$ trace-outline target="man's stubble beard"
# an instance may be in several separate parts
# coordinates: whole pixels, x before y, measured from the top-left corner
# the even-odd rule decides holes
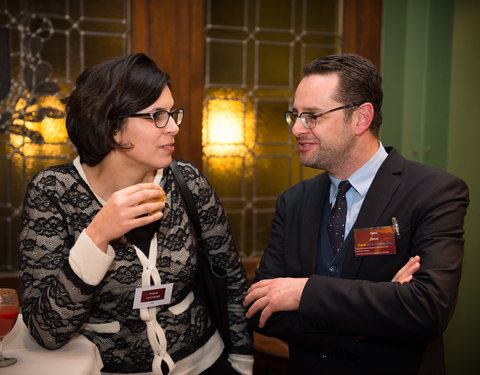
[[[345,161],[348,160],[349,155],[353,145],[354,139],[343,139],[343,141],[334,148],[323,145],[319,142],[316,150],[311,150],[306,153],[299,152],[300,161],[304,166],[326,171],[331,172],[344,168]]]
[[[311,150],[305,153],[300,152],[299,156],[301,163],[305,166],[317,169],[329,171],[336,163],[331,159],[336,159],[337,151],[330,148],[324,149],[326,148],[318,143],[317,146],[317,150]]]

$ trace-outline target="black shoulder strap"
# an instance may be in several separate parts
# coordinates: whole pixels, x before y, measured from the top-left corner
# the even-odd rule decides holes
[[[200,240],[200,234],[201,232],[200,223],[197,210],[191,192],[186,183],[181,173],[175,160],[173,159],[170,165],[170,168],[176,181],[187,208],[187,213],[192,223],[195,234],[198,240]]]
[[[216,277],[221,278],[226,278],[226,271],[222,268],[218,266],[214,265],[210,258],[201,245],[202,243],[200,235],[202,233],[197,208],[196,208],[192,193],[186,184],[185,180],[182,175],[175,160],[173,158],[170,166],[173,176],[180,190],[181,195],[186,206],[187,212],[188,215],[192,224],[194,233],[197,240],[198,248],[205,256],[208,261],[209,266],[212,272]]]
[[[228,309],[227,274],[226,270],[213,264],[210,258],[203,248],[200,235],[201,231],[199,217],[192,194],[185,181],[179,169],[175,160],[172,160],[170,167],[171,171],[186,205],[188,215],[192,224],[198,246],[198,254],[202,254],[205,256],[199,255],[199,264],[196,281],[199,286],[199,293],[205,299],[205,304],[211,315],[212,321],[219,332],[225,345],[224,350],[227,354],[230,347],[230,334]]]

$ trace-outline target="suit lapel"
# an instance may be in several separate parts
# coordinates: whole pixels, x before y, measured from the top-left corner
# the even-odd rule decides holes
[[[381,216],[392,199],[395,192],[401,184],[401,173],[403,169],[404,160],[402,156],[393,149],[388,148],[389,154],[379,169],[368,191],[356,221],[347,238],[347,253],[345,257],[342,273],[342,277],[349,278],[356,278],[360,267],[364,257],[356,257],[354,247],[354,229],[366,228],[380,226],[391,225],[391,223],[379,222]]]
[[[302,232],[299,240],[300,242],[302,269],[305,271],[305,275],[309,276],[314,273],[317,261],[318,242],[318,238],[324,205],[329,194],[330,180],[326,172],[316,178],[312,187],[306,189],[305,198],[302,205],[303,214],[301,215],[302,219]]]

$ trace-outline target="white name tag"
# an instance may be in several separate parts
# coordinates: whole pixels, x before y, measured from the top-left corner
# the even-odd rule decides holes
[[[136,309],[141,308],[152,307],[166,304],[170,304],[173,287],[173,283],[159,285],[146,287],[136,288],[134,301],[133,308]]]

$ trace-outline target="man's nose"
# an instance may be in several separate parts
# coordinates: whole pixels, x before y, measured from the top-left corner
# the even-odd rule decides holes
[[[304,126],[300,117],[297,117],[294,124],[291,129],[292,133],[295,137],[298,137],[306,132],[307,130]]]

